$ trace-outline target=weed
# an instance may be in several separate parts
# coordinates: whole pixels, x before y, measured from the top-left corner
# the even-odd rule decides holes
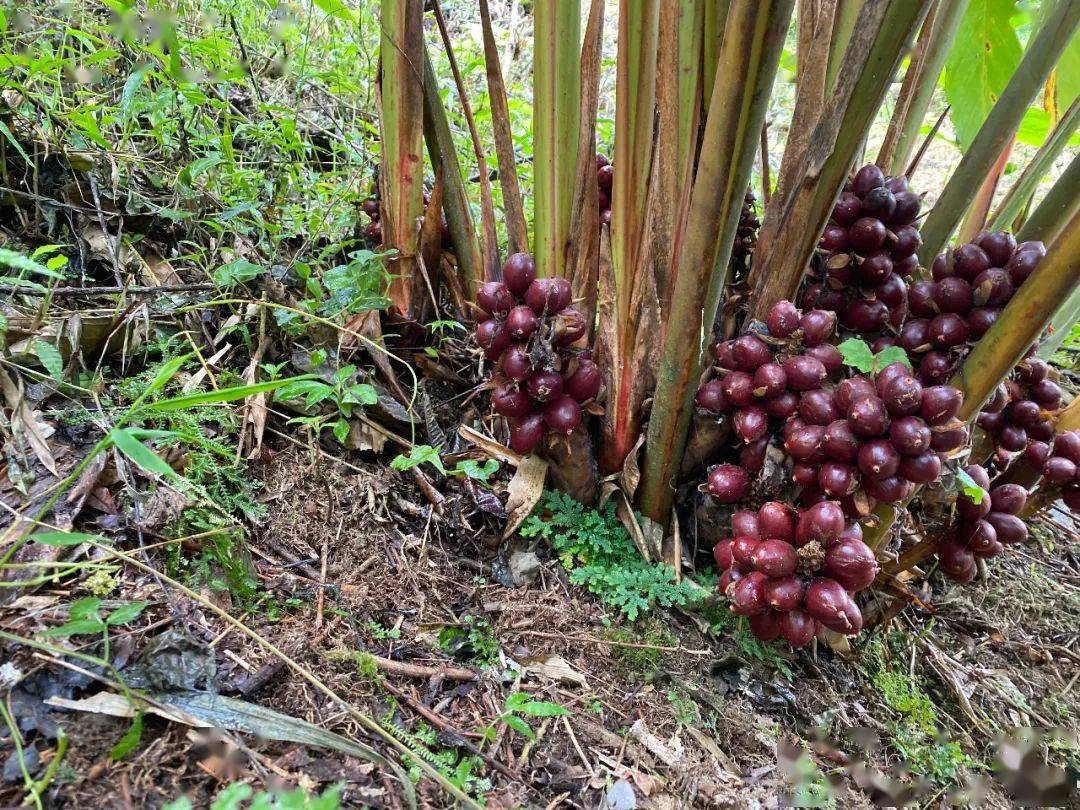
[[[318,796],[311,795],[298,788],[292,791],[256,792],[247,783],[231,783],[221,790],[210,805],[210,810],[240,810],[244,808],[251,810],[338,810],[341,806],[341,794],[345,785],[339,783],[328,788]],[[162,810],[192,810],[193,804],[186,795],[162,806]]]
[[[673,646],[679,641],[662,622],[654,617],[638,621],[631,627],[613,627],[607,630],[605,634],[611,641],[623,643],[612,645],[612,657],[630,671],[641,675],[647,679],[657,671],[664,653],[654,647]],[[653,645],[653,647],[623,646],[626,643]]]
[[[567,709],[555,703],[533,700],[528,694],[521,692],[514,692],[507,697],[503,712],[489,725],[479,730],[488,744],[495,740],[499,724],[503,724],[531,740],[535,740],[535,734],[523,717],[552,717],[565,715],[569,713]]]
[[[701,723],[701,715],[697,703],[690,697],[680,690],[669,690],[666,694],[666,698],[671,705],[677,719],[681,725],[698,727]]]
[[[777,672],[789,681],[793,679],[793,674],[789,664],[790,652],[779,642],[763,642],[748,630],[746,619],[733,614],[723,605],[707,605],[702,607],[701,613],[710,624],[710,635],[730,638],[745,657],[759,662],[766,667]]]
[[[438,739],[435,730],[421,720],[418,724],[416,731],[412,732],[403,729],[384,719],[380,724],[409,748],[412,754],[405,757],[407,765],[412,761],[408,774],[411,781],[418,782],[423,773],[414,760],[421,759],[434,767],[446,778],[461,790],[477,796],[481,799],[492,787],[490,780],[477,774],[483,768],[483,760],[478,756],[462,754],[455,749],[445,748],[435,748]]]
[[[519,534],[526,537],[541,537],[550,542],[561,562],[570,572],[570,582],[584,586],[606,606],[623,612],[632,621],[643,612],[658,606],[686,607],[698,601],[707,592],[687,578],[677,583],[673,572],[664,564],[646,562],[615,515],[615,503],[609,502],[601,512],[585,507],[564,493],[545,491],[536,509],[524,522]]]
[[[442,649],[460,659],[471,660],[482,666],[492,666],[499,662],[500,645],[489,622],[469,615],[463,617],[461,626],[446,626],[439,632],[439,644]]]

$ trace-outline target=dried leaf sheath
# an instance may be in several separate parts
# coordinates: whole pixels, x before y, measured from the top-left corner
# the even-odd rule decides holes
[[[381,187],[383,236],[386,246],[397,249],[397,254],[387,260],[391,280],[390,297],[394,314],[405,319],[414,319],[421,286],[416,259],[419,235],[419,220],[423,213],[423,91],[424,47],[422,22],[423,0],[382,0],[380,18],[382,27],[380,87],[382,156]]]

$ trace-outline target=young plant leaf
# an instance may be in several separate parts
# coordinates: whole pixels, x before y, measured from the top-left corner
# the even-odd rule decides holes
[[[107,539],[102,536],[78,532],[65,532],[55,531],[53,532],[42,532],[31,535],[31,539],[44,545],[56,547],[66,547],[75,546],[88,541],[100,543],[108,543]]]
[[[122,606],[112,611],[106,618],[106,624],[109,626],[116,626],[125,624],[130,622],[137,618],[150,603],[149,601],[135,601]]]
[[[142,443],[132,432],[122,428],[115,428],[109,432],[108,437],[111,441],[127,458],[145,471],[161,475],[168,478],[176,479],[180,476],[162,459]]]
[[[403,471],[414,468],[426,462],[431,464],[442,474],[446,476],[447,472],[440,456],[439,449],[428,445],[414,445],[410,450],[408,455],[400,454],[391,461],[391,467],[396,470]]]
[[[851,366],[864,373],[873,371],[875,360],[873,353],[866,342],[857,338],[850,338],[840,343],[837,347],[841,354],[845,364]]]
[[[114,746],[110,752],[110,758],[115,761],[121,759],[137,747],[141,740],[142,730],[142,721],[143,713],[140,711],[135,715],[130,726],[123,736]]]
[[[956,475],[958,482],[960,483],[963,494],[971,499],[976,505],[981,504],[986,494],[985,490],[963,469],[958,469]]]
[[[32,346],[35,354],[49,373],[51,377],[57,380],[62,379],[63,373],[63,361],[60,353],[56,346],[49,342],[41,339],[34,339]]]
[[[904,349],[898,346],[892,346],[884,349],[875,356],[873,362],[875,371],[882,369],[891,364],[897,362],[903,363],[907,368],[912,369],[912,365]]]

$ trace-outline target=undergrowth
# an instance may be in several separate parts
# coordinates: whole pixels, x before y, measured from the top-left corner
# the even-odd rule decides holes
[[[570,581],[585,587],[607,607],[623,612],[630,620],[655,607],[688,607],[702,598],[706,591],[688,579],[677,582],[671,569],[661,563],[646,562],[615,515],[615,505],[610,502],[600,511],[585,507],[564,493],[545,491],[537,507],[523,524],[519,534],[526,537],[541,537],[549,542],[569,574]]]

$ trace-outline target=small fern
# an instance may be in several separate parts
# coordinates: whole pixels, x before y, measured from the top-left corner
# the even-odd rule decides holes
[[[583,586],[606,606],[621,611],[631,620],[657,605],[686,607],[700,600],[707,592],[688,578],[676,583],[672,570],[660,563],[648,563],[641,556],[626,530],[616,518],[614,503],[609,503],[600,511],[586,507],[564,493],[546,490],[537,507],[524,523],[519,533],[527,537],[540,537],[548,541],[562,563],[570,572],[570,582]]]

